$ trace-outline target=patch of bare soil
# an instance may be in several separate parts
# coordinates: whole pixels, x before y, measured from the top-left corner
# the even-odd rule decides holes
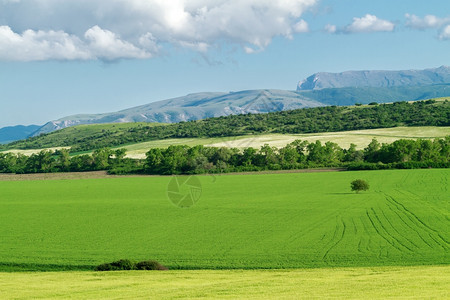
[[[27,174],[8,174],[0,173],[0,181],[13,181],[36,180],[62,180],[85,179],[112,178],[135,177],[154,177],[165,176],[163,175],[108,175],[106,171],[92,171],[90,172],[79,172],[57,173],[49,173]],[[211,174],[200,174],[197,176],[202,176],[245,175],[272,174],[295,173],[308,173],[331,172],[347,171],[345,168],[326,168],[322,169],[307,169],[289,170],[267,171],[243,172]]]
[[[49,173],[27,174],[0,174],[0,181],[11,181],[34,180],[53,180],[74,179],[81,179],[98,178],[102,178],[119,177],[115,176],[108,175],[106,171],[94,171],[92,172],[80,172],[58,173]]]
[[[295,173],[310,173],[331,172],[336,172],[347,171],[347,169],[345,168],[321,168],[319,169],[305,169],[283,170],[264,171],[244,172],[225,173],[213,174],[204,174],[207,175],[249,175],[268,174],[274,174]]]

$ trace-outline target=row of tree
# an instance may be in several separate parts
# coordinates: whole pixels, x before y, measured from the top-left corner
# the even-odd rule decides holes
[[[375,138],[364,150],[357,150],[353,143],[347,150],[332,142],[321,143],[320,141],[312,142],[297,140],[280,149],[266,145],[262,146],[259,150],[250,147],[240,150],[235,148],[195,146],[191,147],[183,145],[171,146],[165,149],[155,148],[148,151],[145,160],[130,159],[125,157],[126,149],[113,150],[106,148],[95,150],[92,155],[84,154],[70,157],[68,150],[44,151],[28,156],[20,154],[0,153],[0,173],[28,173],[106,170],[115,174],[141,173],[166,175],[173,174],[191,174],[248,171],[294,169],[321,167],[346,167],[350,169],[400,168],[431,167],[450,167],[450,136],[447,137],[433,140],[398,140],[389,144],[380,144]]]
[[[142,168],[142,162],[138,160],[133,160],[125,157],[126,149],[113,150],[105,148],[94,150],[92,155],[86,154],[74,156],[70,156],[68,149],[62,149],[54,151],[48,150],[43,150],[38,153],[27,156],[22,154],[6,153],[0,153],[0,173],[15,173],[19,174],[30,173],[43,173],[66,172],[80,172],[102,170],[108,170],[122,167],[125,164],[131,173],[133,167],[136,169]]]
[[[145,173],[156,174],[184,174],[271,170],[294,169],[321,167],[346,167],[353,169],[435,167],[449,167],[450,157],[450,136],[442,139],[428,140],[398,140],[390,144],[381,144],[375,139],[363,150],[357,150],[353,143],[348,149],[341,148],[337,143],[329,142],[323,144],[319,141],[310,143],[306,141],[297,140],[279,149],[266,144],[258,150],[251,147],[246,148],[242,151],[234,148],[221,148],[198,146],[191,147],[187,146],[171,146],[166,149],[155,148],[148,151],[144,167]]]

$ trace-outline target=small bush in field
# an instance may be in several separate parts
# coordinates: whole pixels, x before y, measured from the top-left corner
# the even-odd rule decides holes
[[[106,263],[99,265],[95,268],[95,271],[110,271],[131,270],[168,270],[168,269],[156,261],[150,260],[137,263],[127,259],[123,259],[110,263]]]
[[[352,191],[356,191],[356,193],[359,193],[361,191],[365,191],[369,189],[369,185],[366,181],[361,179],[358,179],[351,182],[351,187]]]
[[[133,262],[127,259],[121,259],[121,260],[110,263],[101,264],[94,269],[97,271],[109,271],[128,270],[132,270],[136,269],[136,264]]]
[[[148,261],[142,261],[136,264],[136,269],[139,270],[168,270],[168,269],[156,261],[150,260],[146,260]]]

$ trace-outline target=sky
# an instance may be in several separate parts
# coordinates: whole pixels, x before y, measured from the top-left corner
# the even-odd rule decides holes
[[[223,92],[256,89],[276,89],[295,90],[298,82],[317,72],[339,72],[351,70],[398,70],[431,68],[450,64],[450,1],[436,0],[181,0],[0,0],[0,127],[16,125],[41,124],[73,114],[110,112],[197,92]]]

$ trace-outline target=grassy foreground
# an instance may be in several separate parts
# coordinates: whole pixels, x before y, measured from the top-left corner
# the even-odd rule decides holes
[[[295,268],[307,267],[448,264],[450,260],[450,235],[448,185],[450,169],[396,170],[353,172],[199,176],[201,187],[201,197],[194,207],[182,209],[172,204],[167,197],[168,185],[172,177],[138,177],[66,180],[28,181],[0,181],[0,270],[88,270],[98,264],[124,258],[136,260],[155,259],[172,269]],[[350,181],[358,178],[369,180],[371,191],[359,194],[350,193]],[[180,193],[189,193],[189,186],[180,185]]]
[[[450,297],[450,266],[422,266],[420,267],[392,267],[280,270],[216,270],[151,272],[120,272],[106,273],[84,272],[15,273],[0,273],[0,298],[5,299],[53,298],[100,299],[134,299],[138,298],[155,299],[191,298],[238,299],[272,299],[327,298],[360,299],[411,298],[444,299]]]

